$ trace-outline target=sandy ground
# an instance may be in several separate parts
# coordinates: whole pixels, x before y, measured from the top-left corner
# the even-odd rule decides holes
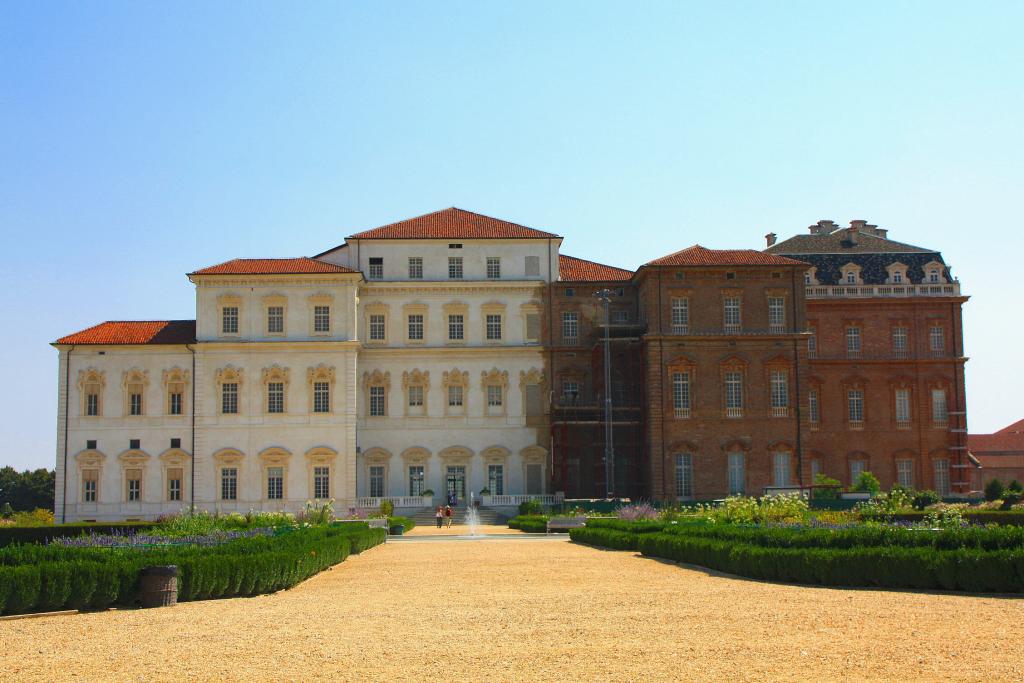
[[[450,536],[469,535],[469,526],[463,525],[453,524],[451,528],[443,527],[439,529],[434,525],[418,525],[405,535],[409,536],[424,536],[431,535]],[[505,525],[478,525],[478,533],[486,535],[493,535],[497,534],[506,535],[510,534],[515,535],[523,533],[519,530],[509,528]]]
[[[111,612],[0,622],[0,679],[15,681],[104,680],[197,680],[496,681],[545,680],[628,681],[695,680],[1024,680],[1024,648],[1018,632],[1024,601],[1009,598],[796,587],[735,579],[623,552],[599,550],[562,541],[525,538],[521,540],[497,540],[393,543],[370,550],[292,589],[272,596],[181,604],[173,608]]]

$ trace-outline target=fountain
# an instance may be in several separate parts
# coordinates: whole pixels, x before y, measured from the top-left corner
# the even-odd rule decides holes
[[[470,491],[470,499],[466,514],[466,522],[469,528],[469,535],[474,537],[483,535],[479,532],[480,519],[478,510],[476,507],[474,501],[474,494]]]

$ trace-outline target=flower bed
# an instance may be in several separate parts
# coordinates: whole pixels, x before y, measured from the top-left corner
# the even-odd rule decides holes
[[[72,537],[90,533],[105,534],[124,533],[135,530],[148,530],[155,527],[156,522],[134,522],[112,523],[82,523],[46,526],[0,526],[0,548],[16,543],[47,543],[57,538]]]

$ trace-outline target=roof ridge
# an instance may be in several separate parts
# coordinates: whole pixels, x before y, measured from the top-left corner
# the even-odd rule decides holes
[[[630,272],[636,272],[631,269],[612,265],[580,257],[573,256],[568,254],[564,254],[560,252],[558,256],[562,257],[569,258],[609,268]]]

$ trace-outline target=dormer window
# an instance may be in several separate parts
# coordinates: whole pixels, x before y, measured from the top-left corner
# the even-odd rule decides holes
[[[848,284],[856,284],[856,276],[855,272],[851,271],[847,271],[845,275],[845,282]]]
[[[861,267],[860,265],[850,262],[841,267],[841,275],[840,284],[849,285],[859,285],[864,283],[861,277]]]
[[[817,267],[812,267],[806,271],[805,270],[804,279],[805,285],[819,285],[820,283],[817,278]]]
[[[930,284],[938,284],[945,283],[946,279],[944,276],[944,266],[942,263],[933,260],[923,266],[924,276],[923,282]]]
[[[885,267],[888,274],[886,282],[889,284],[894,284],[901,285],[908,282],[907,267],[905,264],[899,262],[895,262]]]
[[[939,283],[940,281],[939,271],[937,269],[933,269],[929,271],[928,278],[930,283]]]
[[[892,279],[893,283],[899,284],[903,282],[903,276],[902,272],[897,271],[892,274]]]

